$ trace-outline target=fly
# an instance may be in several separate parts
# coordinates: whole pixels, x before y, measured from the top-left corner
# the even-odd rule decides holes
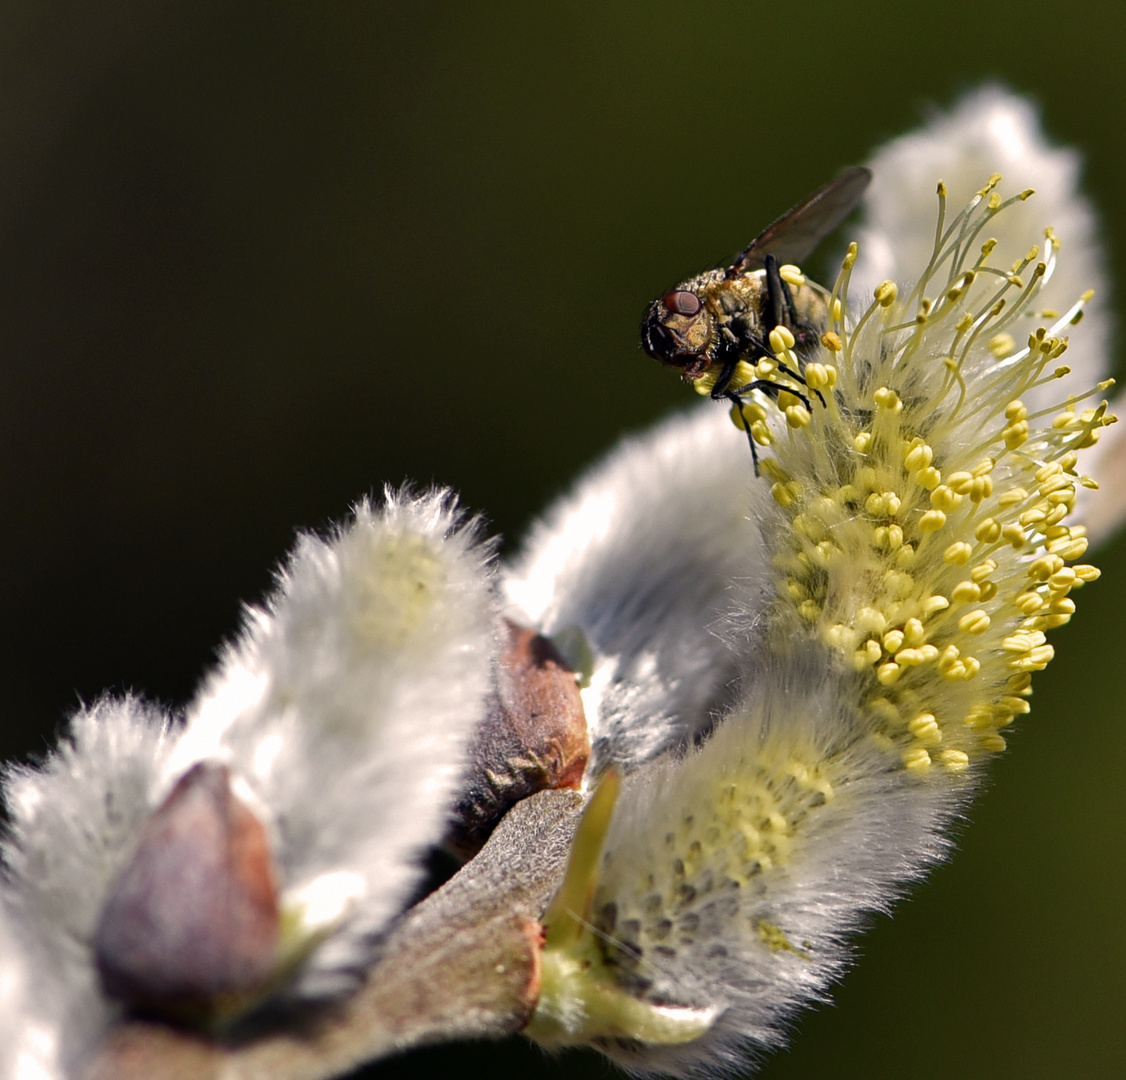
[[[839,174],[766,228],[727,267],[706,271],[682,282],[649,305],[641,324],[641,344],[648,355],[680,370],[682,378],[692,382],[711,374],[715,379],[710,395],[714,400],[726,399],[738,408],[754,389],[776,398],[783,389],[795,394],[810,409],[809,399],[791,387],[770,379],[737,377],[738,366],[742,360],[753,366],[763,358],[777,359],[769,343],[770,333],[779,326],[791,331],[799,359],[816,347],[829,318],[822,293],[807,284],[789,284],[780,273],[780,263],[800,263],[808,257],[826,235],[838,226],[857,205],[872,176],[869,169],[857,166]],[[778,361],[778,371],[804,386],[803,374]],[[757,476],[757,454],[746,418],[742,422],[750,442]]]

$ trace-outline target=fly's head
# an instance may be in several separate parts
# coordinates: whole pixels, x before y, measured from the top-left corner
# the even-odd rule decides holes
[[[715,316],[701,299],[697,292],[681,286],[666,293],[648,306],[641,325],[641,344],[647,354],[663,363],[679,368],[685,379],[698,379],[709,366],[717,332]]]

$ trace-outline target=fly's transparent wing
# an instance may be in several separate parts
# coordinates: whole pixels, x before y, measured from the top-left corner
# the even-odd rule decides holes
[[[767,227],[735,260],[727,272],[728,277],[762,267],[768,254],[774,254],[780,262],[801,263],[813,252],[823,238],[840,224],[857,205],[871,178],[871,171],[863,167],[854,167],[844,171]]]

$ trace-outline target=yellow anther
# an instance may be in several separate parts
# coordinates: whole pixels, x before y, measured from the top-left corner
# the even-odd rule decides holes
[[[976,729],[980,729],[993,726],[993,710],[987,703],[979,702],[968,711],[963,720],[964,726]]]
[[[933,459],[933,451],[931,447],[920,440],[914,440],[905,452],[904,461],[905,467],[910,471],[916,471],[930,465]]]
[[[939,753],[938,758],[941,765],[948,771],[955,774],[961,774],[969,769],[969,757],[964,751],[947,749]]]
[[[969,494],[973,487],[975,478],[972,473],[965,471],[958,471],[948,475],[946,479],[946,484],[956,493],[963,496]]]
[[[960,659],[960,652],[958,648],[952,644],[946,646],[942,651],[938,660],[938,669],[944,674],[948,674],[956,665],[959,669],[962,667]]]
[[[1066,542],[1053,542],[1047,545],[1049,551],[1069,561],[1082,557],[1087,550],[1088,542],[1087,538],[1079,537]]]
[[[910,646],[917,646],[922,644],[926,639],[926,633],[922,622],[917,618],[912,617],[905,622],[903,627],[905,643]]]
[[[933,490],[941,481],[941,472],[933,466],[929,466],[918,471],[914,477],[915,481],[922,487],[927,490]]]
[[[968,562],[972,555],[972,549],[971,545],[963,541],[958,541],[947,547],[943,554],[943,559],[947,564],[956,565],[964,565]]]
[[[772,350],[775,354],[780,354],[793,348],[795,344],[795,339],[791,331],[783,325],[779,325],[772,330],[769,335],[769,343]]]
[[[1027,574],[1030,579],[1037,581],[1046,581],[1065,564],[1059,554],[1051,553],[1040,557],[1028,565]],[[1079,577],[1079,568],[1075,567],[1076,573]]]
[[[1031,674],[1025,673],[1021,673],[1010,677],[1008,681],[1008,687],[1013,694],[1024,694],[1026,695],[1031,693]]]
[[[812,418],[810,414],[801,403],[786,408],[785,413],[788,426],[794,429],[799,429],[809,425]]]
[[[939,484],[931,493],[930,500],[933,507],[945,511],[950,511],[956,508],[961,502],[963,497],[952,489],[948,484]]]
[[[969,494],[971,499],[975,504],[979,504],[985,499],[990,497],[993,492],[993,485],[991,477],[986,476],[974,478]]]
[[[1002,539],[1017,549],[1022,548],[1027,542],[1027,537],[1024,530],[1019,524],[1011,523],[1003,528],[1001,532]]]
[[[842,340],[839,335],[831,331],[827,331],[822,334],[820,341],[823,346],[834,353],[842,351],[843,346]],[[840,301],[834,301],[835,305]]]
[[[1048,583],[1050,588],[1056,591],[1064,592],[1074,587],[1079,579],[1075,569],[1071,567],[1064,567],[1056,572],[1049,578]]]
[[[925,774],[930,768],[932,763],[930,755],[927,750],[921,747],[917,747],[904,753],[902,758],[905,768],[911,772],[918,774]]]
[[[1066,488],[1073,490],[1072,480],[1069,476],[1061,471],[1046,478],[1041,482],[1038,489],[1040,494],[1046,496],[1061,489]]]
[[[969,680],[973,678],[979,673],[981,666],[980,661],[976,658],[972,656],[965,656],[961,659],[965,669],[964,679]]]
[[[842,320],[843,314],[843,307],[840,298],[834,298],[832,302],[830,314],[832,321],[839,324]]]
[[[985,632],[990,627],[990,618],[984,610],[976,609],[959,618],[958,625],[960,630],[969,634],[977,635]]]
[[[1060,626],[1066,625],[1071,619],[1072,615],[1060,613],[1061,614],[1050,614],[1046,616],[1039,617],[1037,621],[1038,625],[1042,623],[1044,629],[1054,629]]]
[[[874,294],[875,301],[882,307],[887,308],[895,301],[897,294],[897,287],[895,283],[891,281],[885,281],[876,287]]]
[[[877,680],[883,685],[889,685],[897,681],[901,673],[899,665],[893,662],[887,662],[877,667],[876,672]]]
[[[873,436],[871,432],[860,432],[853,438],[853,446],[857,453],[867,453],[871,447]]]
[[[996,519],[991,517],[983,520],[979,524],[975,530],[975,539],[984,544],[992,544],[997,542],[1001,536],[1002,532],[1002,524]]]
[[[1007,744],[1005,739],[997,733],[992,733],[981,737],[980,744],[984,750],[991,752],[1001,752],[1006,748]]]
[[[1007,405],[1005,411],[1005,418],[1011,422],[1015,422],[1027,419],[1028,414],[1028,410],[1020,400],[1013,400]]]
[[[904,634],[902,630],[898,629],[893,629],[884,634],[882,641],[883,647],[889,654],[893,654],[902,648],[904,640]]]
[[[819,363],[810,363],[806,365],[804,373],[807,387],[812,391],[828,388],[829,384],[828,368],[824,365]]]
[[[1003,429],[1001,433],[1001,437],[1010,450],[1015,449],[1022,445],[1027,440],[1029,432],[1029,425],[1027,421],[1021,421]]]
[[[923,603],[923,607],[924,617],[928,617],[950,607],[950,600],[939,594],[934,594],[927,598]]]
[[[979,601],[981,597],[981,590],[979,585],[971,581],[961,581],[956,585],[952,591],[951,596],[954,602],[959,603],[975,603]]]
[[[806,283],[806,279],[800,268],[792,264],[784,264],[779,267],[779,274],[785,282],[793,287],[800,287]]]
[[[1022,653],[1028,652],[1044,643],[1044,635],[1039,632],[1032,632],[1022,631],[1004,638],[1001,644],[1002,649],[1009,652]]]
[[[778,362],[772,357],[763,356],[755,363],[754,374],[760,378],[767,379],[771,378],[778,370]]]
[[[875,392],[874,397],[875,404],[890,411],[898,411],[902,409],[902,404],[896,392],[886,386],[880,388]]]
[[[930,645],[925,645],[914,648],[902,648],[894,655],[894,661],[900,668],[920,666],[920,665],[933,662],[939,658],[939,652],[936,646]]]
[[[1012,661],[1010,666],[1023,670],[1043,670],[1054,657],[1054,647],[1049,644],[1044,644],[1033,649],[1025,656]]]
[[[771,488],[772,495],[777,503],[784,508],[794,505],[795,501],[789,485],[780,483],[774,483]]]
[[[992,559],[985,559],[971,570],[971,578],[980,585],[991,575],[996,572],[998,565],[996,561]]]
[[[933,509],[924,513],[920,519],[919,524],[920,531],[925,532],[939,531],[946,523],[946,516],[944,511]]]
[[[924,745],[931,746],[939,744],[943,738],[935,717],[928,713],[923,713],[912,719],[908,724],[908,730]]]
[[[1045,599],[1038,592],[1025,592],[1018,595],[1014,602],[1019,611],[1026,616],[1030,616],[1034,615],[1047,605]]]
[[[996,464],[993,458],[985,457],[973,468],[973,475],[976,477],[982,477],[987,475],[992,472]]]

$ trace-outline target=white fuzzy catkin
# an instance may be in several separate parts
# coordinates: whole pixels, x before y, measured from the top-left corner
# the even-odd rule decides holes
[[[1069,594],[1099,576],[1082,558],[1089,544],[1076,508],[1088,452],[1114,418],[1064,361],[1085,300],[1074,296],[1062,312],[1043,316],[1038,286],[1051,278],[1058,251],[1028,254],[1017,268],[995,260],[990,236],[1005,214],[1022,207],[985,178],[966,206],[953,206],[910,285],[880,284],[874,302],[845,313],[835,298],[850,293],[847,263],[826,301],[831,315],[816,363],[830,392],[785,429],[777,423],[759,465],[779,512],[761,515],[757,549],[746,554],[770,567],[769,590],[755,589],[729,619],[733,644],[748,640],[739,701],[703,744],[644,766],[624,781],[612,819],[613,775],[602,782],[579,829],[566,880],[547,912],[541,997],[527,1031],[548,1045],[593,1044],[633,1070],[680,1075],[738,1072],[784,1039],[786,1022],[802,1004],[822,999],[849,959],[847,936],[943,855],[943,831],[968,797],[985,761],[1005,748],[1008,725],[1028,711],[1032,679],[1054,656],[1046,635],[1069,622],[1076,604]],[[1022,341],[1000,349],[996,338],[1019,327]],[[1037,395],[1051,406],[1033,412],[1023,403]]]
[[[476,521],[466,522],[448,491],[417,495],[388,492],[382,509],[361,502],[352,519],[327,539],[301,537],[264,609],[249,610],[244,633],[226,653],[195,705],[168,773],[178,776],[195,761],[210,758],[225,762],[272,829],[284,906],[300,909],[307,932],[341,923],[305,963],[298,976],[297,992],[315,995],[345,991],[370,956],[370,939],[397,913],[421,875],[420,856],[441,839],[464,765],[466,746],[483,713],[496,649],[489,544],[480,542]]]
[[[105,699],[73,716],[65,738],[39,768],[19,765],[6,769],[5,799],[11,821],[2,851],[7,868],[2,906],[6,915],[0,947],[5,995],[0,1013],[17,1018],[15,1038],[0,1041],[0,1077],[32,1080],[68,1074],[119,1010],[99,993],[91,943],[106,890],[129,857],[146,819],[163,794],[162,770],[169,757],[174,736],[164,715],[134,698]],[[21,1012],[6,995],[22,997]]]
[[[781,1041],[795,1009],[826,997],[830,984],[843,973],[851,954],[846,941],[874,911],[886,911],[907,882],[920,878],[947,850],[942,830],[969,794],[969,784],[921,786],[866,740],[855,706],[828,674],[829,658],[813,651],[776,672],[767,671],[704,747],[681,762],[667,761],[648,768],[626,783],[607,840],[600,879],[590,918],[624,976],[650,999],[710,1005],[721,1013],[703,1036],[681,1045],[654,1047],[626,1040],[600,1039],[594,1044],[632,1072],[736,1075]],[[737,800],[754,807],[743,819],[745,849],[726,849]]]
[[[742,653],[753,646],[753,627],[734,650],[717,633],[734,600],[733,583],[747,599],[764,589],[767,569],[759,541],[759,519],[772,512],[768,485],[754,480],[746,445],[733,444],[727,410],[713,405],[667,421],[650,433],[628,439],[590,473],[536,525],[504,583],[509,602],[549,636],[574,626],[582,630],[594,654],[594,671],[584,698],[592,737],[594,773],[611,761],[627,772],[707,728],[730,697]]]
[[[1082,334],[1076,334],[1066,359],[1083,385],[1092,386],[1109,374],[1113,320],[1097,215],[1081,190],[1082,158],[1076,150],[1049,143],[1042,129],[1036,104],[997,85],[987,85],[963,97],[948,111],[935,110],[925,126],[883,145],[867,162],[874,176],[862,204],[862,220],[854,235],[860,250],[850,289],[855,300],[863,304],[879,282],[892,279],[902,286],[925,265],[934,242],[934,189],[937,178],[945,182],[951,212],[959,211],[993,171],[999,172],[1008,193],[1033,188],[1036,196],[996,217],[980,240],[993,237],[999,242],[991,261],[1002,267],[1024,257],[1031,242],[1044,247],[1044,226],[1051,226],[1065,254],[1038,296],[1037,307],[1064,311],[1086,290],[1096,291],[1085,311]]]
[[[466,746],[482,714],[496,649],[490,543],[481,543],[475,521],[466,521],[448,492],[387,494],[384,508],[360,503],[352,520],[327,539],[302,536],[266,608],[248,610],[245,629],[189,711],[187,728],[173,727],[162,713],[132,698],[102,701],[73,717],[67,737],[40,767],[10,766],[4,779],[10,826],[2,848],[7,871],[0,899],[0,1034],[0,1080],[46,1080],[71,1075],[121,1009],[100,992],[91,941],[107,891],[135,848],[143,826],[180,776],[197,760],[216,759],[230,766],[233,784],[269,827],[285,907],[302,921],[296,934],[328,934],[297,975],[297,992],[316,995],[347,990],[370,957],[371,937],[398,911],[421,876],[420,856],[442,836],[462,771]]]
[[[1111,373],[1115,321],[1098,216],[1081,189],[1082,159],[1077,150],[1052,144],[1044,135],[1037,104],[998,85],[986,85],[964,96],[949,110],[934,109],[926,126],[884,144],[868,161],[874,177],[862,203],[862,221],[855,233],[860,252],[852,280],[852,296],[862,302],[883,279],[901,283],[926,262],[934,239],[932,206],[935,179],[945,181],[951,209],[959,209],[993,170],[1001,173],[1007,191],[1034,188],[1035,197],[1011,208],[991,224],[988,234],[998,240],[995,263],[1003,266],[1023,257],[1030,242],[1045,247],[1044,226],[1050,226],[1066,254],[1038,295],[1040,310],[1066,310],[1078,295],[1092,289],[1095,294],[1085,309],[1082,333],[1074,335],[1066,360],[1076,374],[1075,386],[1092,387]],[[1097,500],[1081,492],[1080,501],[1091,540],[1097,544],[1113,535],[1126,517],[1126,424],[1109,430],[1085,458],[1084,469],[1106,489]],[[1051,387],[1031,393],[1026,404],[1033,409],[1050,403]],[[1117,397],[1111,398],[1112,408],[1122,411]]]

